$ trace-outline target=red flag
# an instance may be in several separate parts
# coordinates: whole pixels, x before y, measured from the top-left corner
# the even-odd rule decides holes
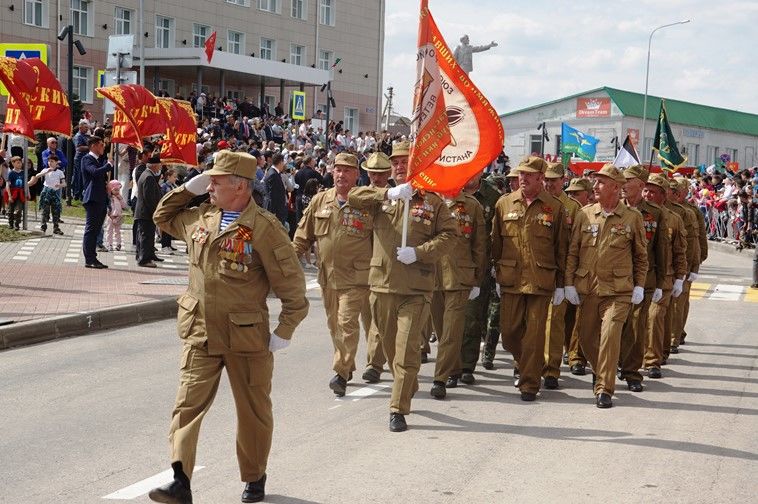
[[[208,59],[208,63],[210,64],[212,57],[214,53],[217,35],[215,31],[208,38],[205,42],[205,52]]]
[[[429,36],[432,40],[441,79],[441,86],[444,90],[444,100],[451,139],[439,156],[414,179],[414,185],[446,195],[456,195],[470,178],[479,173],[500,154],[503,148],[504,134],[502,124],[495,109],[474,84],[466,72],[459,67],[430,14],[428,20]]]
[[[421,0],[418,37],[417,68],[417,80],[415,84],[411,133],[414,138],[409,157],[409,178],[416,187],[430,188],[431,184],[422,173],[437,160],[445,147],[450,143],[451,139],[446,112],[439,66],[432,36],[433,19],[428,8],[428,0]]]
[[[175,163],[193,166],[198,166],[196,143],[196,117],[189,102],[166,98],[158,98],[167,126],[166,133],[162,143],[161,160],[166,163]]]
[[[143,86],[134,84],[123,84],[101,88],[96,90],[113,102],[116,107],[113,124],[112,137],[112,142],[134,146],[141,150],[142,147],[142,138],[166,133],[166,122],[160,106],[155,96]]]

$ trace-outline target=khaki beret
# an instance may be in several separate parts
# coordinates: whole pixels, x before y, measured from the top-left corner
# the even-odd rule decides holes
[[[625,177],[617,167],[610,163],[603,166],[594,176],[603,176],[609,178],[617,183],[624,184],[626,181]]]
[[[514,170],[510,170],[505,176],[505,178],[518,178],[518,174],[519,175],[517,170],[513,169]]]
[[[247,153],[239,152],[234,152],[227,150],[221,150],[216,155],[212,169],[204,171],[203,174],[213,176],[234,175],[249,179],[256,179],[257,162],[256,158]]]
[[[648,184],[654,185],[659,187],[665,191],[669,188],[669,183],[668,179],[662,174],[657,173],[655,174],[651,174],[646,182]]]
[[[389,156],[390,158],[398,156],[410,156],[411,143],[408,141],[398,141],[393,143],[392,148],[392,154]]]
[[[515,171],[519,172],[532,173],[542,173],[544,174],[547,168],[547,162],[540,157],[536,156],[528,156],[522,160],[515,170]]]
[[[552,179],[556,179],[565,177],[565,172],[563,164],[559,162],[560,163],[548,163],[547,169],[545,173],[545,178]]]
[[[391,170],[391,165],[389,157],[385,153],[381,152],[375,152],[370,155],[367,160],[362,163],[360,167],[369,172],[383,172]]]
[[[585,191],[589,192],[592,191],[592,186],[589,180],[585,178],[575,178],[570,181],[569,185],[564,192],[576,192]]]
[[[352,154],[343,152],[339,154],[335,157],[334,166],[346,166],[358,169],[358,161],[356,157]]]
[[[641,165],[633,165],[623,170],[623,176],[627,179],[631,179],[636,178],[644,182],[648,181],[649,175],[649,171]]]

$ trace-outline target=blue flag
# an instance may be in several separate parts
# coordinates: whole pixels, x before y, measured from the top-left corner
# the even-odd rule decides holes
[[[597,138],[587,135],[576,129],[569,126],[565,123],[562,123],[561,150],[564,153],[572,153],[587,161],[593,161],[595,157],[597,145],[599,141]]]

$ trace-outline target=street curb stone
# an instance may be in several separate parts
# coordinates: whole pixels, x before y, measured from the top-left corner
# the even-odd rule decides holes
[[[32,320],[12,324],[0,327],[0,350],[50,341],[57,339],[87,334],[132,325],[136,325],[147,322],[172,318],[177,316],[177,305],[175,296],[164,299],[109,307],[90,311]]]
[[[749,258],[753,258],[754,250],[752,249],[746,248],[742,250],[737,250],[735,244],[731,243],[722,242],[709,240],[708,243],[709,249],[717,250],[723,252],[744,256]]]

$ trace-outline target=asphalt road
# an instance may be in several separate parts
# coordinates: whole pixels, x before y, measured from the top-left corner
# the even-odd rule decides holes
[[[311,311],[289,348],[277,354],[273,396],[276,426],[269,465],[266,503],[343,503],[660,502],[673,503],[755,502],[758,491],[758,376],[757,303],[706,298],[693,300],[686,347],[670,359],[662,380],[645,380],[645,392],[635,395],[619,385],[612,410],[595,409],[588,377],[562,376],[559,391],[543,391],[536,403],[523,403],[512,385],[510,361],[501,350],[494,371],[478,373],[476,385],[450,390],[444,402],[429,397],[433,364],[424,364],[407,433],[388,432],[388,373],[379,387],[367,388],[356,376],[345,399],[337,401],[327,386],[331,373],[331,347],[318,289],[309,291]],[[180,345],[173,320],[0,352],[0,426],[0,503],[96,503],[115,493],[144,504],[150,482],[132,486],[169,468],[167,434],[176,388]],[[196,503],[235,503],[241,492],[234,445],[236,421],[226,378],[202,428],[196,472],[192,484]],[[713,252],[700,282],[744,284],[751,265],[749,257]]]

